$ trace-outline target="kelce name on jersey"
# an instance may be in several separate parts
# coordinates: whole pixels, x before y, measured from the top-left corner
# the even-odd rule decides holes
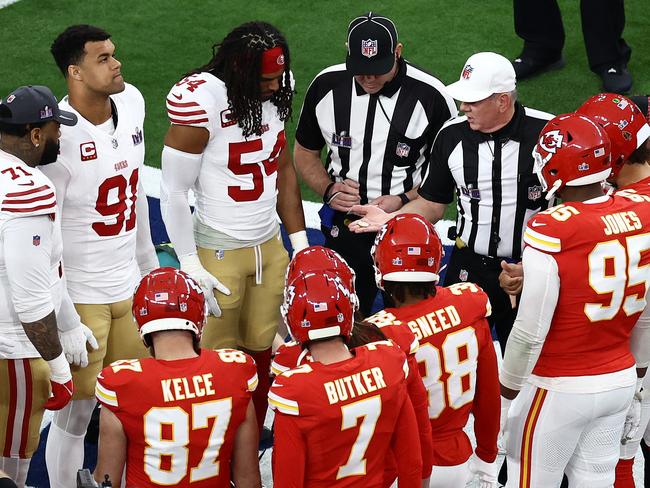
[[[601,219],[605,225],[604,231],[605,235],[610,235],[624,233],[634,231],[642,228],[642,224],[637,214],[633,211],[629,211],[625,212],[618,212],[602,216]]]
[[[360,396],[386,387],[382,370],[378,367],[374,367],[364,371],[329,382],[324,383],[324,387],[330,404],[336,403]]]
[[[180,400],[191,399],[197,397],[202,397],[215,394],[212,384],[212,372],[194,376],[190,379],[185,377],[161,380],[161,384],[164,401],[168,402]]]
[[[409,321],[408,325],[419,341],[425,338],[456,326],[460,324],[461,320],[455,306],[449,304],[449,306],[436,310],[414,320]]]

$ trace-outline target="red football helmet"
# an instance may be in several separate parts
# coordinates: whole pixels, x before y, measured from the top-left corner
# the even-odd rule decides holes
[[[559,190],[565,186],[581,186],[604,181],[609,175],[611,171],[610,141],[604,129],[588,117],[576,113],[559,115],[550,120],[541,131],[537,144],[533,150],[534,164],[534,171],[537,175],[547,196],[548,201]]]
[[[285,291],[287,285],[295,280],[298,276],[303,275],[308,272],[323,271],[330,271],[340,278],[353,297],[355,310],[358,310],[358,300],[356,295],[355,282],[356,276],[354,271],[340,255],[334,250],[317,245],[308,247],[295,254],[288,266],[285,278]]]
[[[147,347],[146,335],[154,331],[175,330],[191,330],[199,339],[206,319],[207,312],[204,295],[199,285],[188,275],[184,272],[171,267],[164,267],[155,270],[143,277],[135,292],[133,299],[132,312],[141,336]]]
[[[400,214],[388,221],[377,234],[374,244],[371,250],[375,272],[376,283],[379,288],[384,289],[384,281],[409,282],[438,282],[439,278],[438,274],[444,253],[440,239],[433,225],[421,216],[414,214]]]
[[[629,99],[621,95],[608,93],[603,93],[592,97],[577,109],[577,113],[588,116],[602,126],[610,138],[611,146],[612,170],[610,179],[615,178],[626,160],[639,147],[650,137],[650,129],[644,116],[636,105]]]
[[[351,299],[351,293],[340,278],[330,271],[318,271],[301,274],[292,281],[286,288],[286,297],[281,309],[282,315],[294,340],[301,343],[324,338],[342,336],[347,338],[351,335],[353,323],[354,305]]]

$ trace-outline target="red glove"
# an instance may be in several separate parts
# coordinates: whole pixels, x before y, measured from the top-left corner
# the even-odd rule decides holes
[[[50,379],[51,387],[51,395],[47,402],[45,403],[44,408],[48,410],[59,410],[66,406],[71,399],[74,391],[73,381],[71,377],[69,380],[64,383],[59,383]]]
[[[50,371],[51,395],[43,407],[49,410],[60,410],[68,404],[72,397],[74,389],[70,367],[63,352],[57,358],[47,361]]]

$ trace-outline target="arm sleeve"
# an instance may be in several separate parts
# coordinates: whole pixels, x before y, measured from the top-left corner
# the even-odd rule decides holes
[[[305,444],[295,418],[280,413],[276,413],[274,427],[274,431],[275,437],[272,461],[273,479],[274,485],[279,487],[294,488],[301,488],[304,486],[306,455],[307,446]]]
[[[138,197],[136,201],[136,259],[142,276],[159,267],[159,264],[151,236],[148,201],[146,193],[141,180],[138,182]]]
[[[447,160],[443,153],[443,148],[444,132],[438,132],[438,133],[431,149],[428,167],[418,192],[422,197],[429,201],[438,203],[447,204],[452,203],[454,195],[455,183],[452,173],[449,168]]]
[[[549,330],[559,295],[560,283],[557,263],[553,257],[528,246],[524,250],[522,261],[524,272],[524,285],[516,320],[507,342],[500,378],[501,384],[513,390],[521,390],[531,373],[536,363]]]
[[[398,484],[399,488],[421,488],[422,462],[418,430],[418,426],[413,406],[407,395],[402,405],[393,435],[392,442],[392,449],[397,463],[398,477]]]
[[[433,463],[433,445],[431,425],[428,412],[428,395],[418,370],[417,362],[414,355],[410,353],[408,360],[410,364],[409,369],[409,376],[407,380],[407,386],[408,394],[412,404],[416,418],[419,434],[422,457],[422,479],[428,478],[431,474]]]
[[[11,291],[12,304],[21,322],[26,323],[34,322],[46,316],[54,310],[51,285],[51,272],[52,222],[47,215],[11,219],[5,224],[3,230],[4,253],[7,275]],[[38,237],[38,246],[34,243]]]
[[[301,145],[307,149],[320,151],[325,146],[326,142],[322,134],[316,115],[316,109],[318,86],[318,77],[312,83],[308,89],[304,100],[296,131],[296,140]]]
[[[497,441],[500,424],[500,396],[499,377],[496,354],[491,338],[487,321],[483,319],[481,329],[482,334],[477,367],[476,390],[472,410],[475,420],[474,426],[477,444],[476,455],[484,461],[490,463],[496,459],[497,453]]]
[[[57,320],[57,327],[60,332],[66,332],[75,328],[81,323],[81,319],[74,306],[67,289],[67,285],[64,274],[59,284],[61,287],[61,306],[56,314]]]
[[[161,204],[161,214],[170,238],[179,257],[190,254],[196,253],[196,245],[194,237],[191,212],[188,199],[188,192],[198,178],[201,166],[202,155],[187,153],[165,146],[162,153]]]
[[[631,351],[635,358],[637,368],[647,368],[650,364],[650,306],[646,305],[646,306],[632,331],[630,342]],[[650,299],[650,288],[647,289],[646,296],[646,304]]]

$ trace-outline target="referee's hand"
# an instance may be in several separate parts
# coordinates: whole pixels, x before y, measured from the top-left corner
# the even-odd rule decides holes
[[[359,189],[359,184],[355,181],[346,178],[344,181],[335,183],[330,189],[326,198],[327,203],[332,209],[343,212],[348,212],[354,205],[358,205],[360,202]]]
[[[501,287],[508,295],[515,296],[520,294],[523,287],[523,267],[521,263],[514,264],[508,263],[505,261],[501,261],[502,271],[499,276],[499,283]]]
[[[350,209],[350,213],[358,215],[363,218],[352,222],[347,226],[351,231],[356,233],[375,232],[379,231],[384,223],[386,223],[394,215],[390,213],[387,213],[376,205],[365,204],[367,205],[355,205]]]

